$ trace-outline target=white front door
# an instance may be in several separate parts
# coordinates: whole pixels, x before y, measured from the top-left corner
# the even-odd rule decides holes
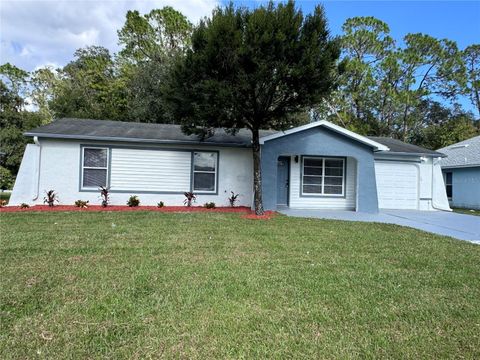
[[[381,209],[418,209],[418,204],[419,200],[418,195],[418,184],[419,180],[418,168],[415,164],[381,161],[375,161],[375,168],[379,207]]]

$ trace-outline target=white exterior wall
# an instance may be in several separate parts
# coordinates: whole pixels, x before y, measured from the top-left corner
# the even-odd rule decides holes
[[[123,148],[160,149],[172,150],[177,149],[207,151],[211,150],[219,152],[218,180],[217,189],[219,195],[198,195],[196,205],[202,205],[207,202],[214,202],[218,206],[228,206],[228,198],[231,190],[240,194],[238,206],[251,206],[253,197],[252,193],[253,185],[253,166],[251,149],[241,148],[199,146],[163,145],[153,146],[121,143],[115,144],[103,142],[73,141],[46,139],[40,139],[41,148],[40,179],[38,186],[39,194],[38,199],[33,199],[31,188],[37,186],[31,184],[30,179],[35,170],[34,166],[35,158],[28,147],[25,156],[28,157],[28,162],[22,163],[22,168],[28,168],[28,172],[20,170],[9,205],[19,205],[22,201],[31,204],[42,204],[45,192],[52,189],[58,193],[60,205],[73,205],[76,200],[87,200],[93,205],[101,203],[99,192],[79,191],[81,145],[106,146],[119,146]],[[183,192],[190,190],[183,187],[176,190],[183,193],[177,194],[149,193],[131,191],[111,193],[110,200],[112,205],[125,205],[130,195],[138,195],[142,205],[155,205],[162,200],[166,206],[176,206],[183,205],[184,197]],[[148,168],[145,162],[140,163],[138,158],[132,159],[131,165],[136,166],[144,173]],[[183,168],[186,164],[176,164]],[[132,184],[133,189],[136,184]]]
[[[418,195],[417,210],[450,210],[446,196],[445,188],[440,168],[437,160],[431,157],[422,157],[409,155],[405,156],[382,154],[375,154],[375,162],[387,162],[393,165],[397,163],[400,164],[409,164],[415,166],[417,169],[418,176],[417,183],[412,183],[412,187],[416,186]]]
[[[300,159],[297,164],[294,160],[294,155],[290,159],[290,175],[289,198],[289,208],[312,209],[330,209],[351,210],[355,210],[356,206],[356,177],[357,171],[355,159],[351,158],[346,159],[345,197],[325,196],[319,196],[311,197],[301,196],[301,167],[302,165]]]
[[[40,148],[34,144],[27,144],[12,192],[9,201],[9,205],[19,205],[23,203],[31,204],[33,200],[39,197],[37,184],[39,175],[38,172],[38,164],[40,157]]]

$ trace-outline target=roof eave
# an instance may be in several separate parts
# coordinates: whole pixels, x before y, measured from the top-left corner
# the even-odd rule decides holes
[[[56,139],[75,140],[105,141],[125,142],[136,143],[165,144],[190,145],[215,146],[228,147],[234,147],[247,148],[251,147],[251,143],[236,143],[214,142],[198,141],[176,140],[167,140],[147,139],[135,138],[113,137],[92,136],[86,135],[75,135],[55,134],[41,133],[25,132],[24,135],[32,137]]]
[[[388,150],[390,151],[383,151],[377,152],[377,154],[392,155],[411,156],[422,156],[440,158],[438,157],[443,158],[448,157],[444,154],[438,153],[437,154],[416,152],[399,152]]]
[[[444,165],[440,164],[441,168],[444,169],[450,169],[461,168],[465,168],[480,167],[480,163],[474,164],[476,163],[471,163],[473,164],[455,165]]]

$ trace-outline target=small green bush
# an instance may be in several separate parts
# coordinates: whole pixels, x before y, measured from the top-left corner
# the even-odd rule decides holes
[[[22,203],[20,206],[20,208],[25,209],[30,207],[29,204],[25,203]]]
[[[132,195],[127,202],[127,205],[130,207],[135,207],[139,206],[140,202],[139,198],[135,194],[135,196]]]
[[[157,203],[157,207],[160,208],[164,207],[165,205],[163,201],[159,201],[161,202]]]
[[[10,171],[2,166],[0,166],[0,189],[3,190],[11,189],[13,187],[14,183],[14,178]]]
[[[80,208],[87,208],[89,203],[89,201],[78,200],[74,202],[75,206],[79,207]]]
[[[204,204],[204,207],[208,209],[212,209],[216,207],[216,204],[213,202],[208,202]]]

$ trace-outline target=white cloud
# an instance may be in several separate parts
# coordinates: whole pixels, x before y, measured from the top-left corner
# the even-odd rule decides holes
[[[48,0],[1,0],[0,5],[0,63],[10,62],[27,70],[33,70],[41,65],[50,63],[62,66],[72,59],[74,51],[79,48],[90,45],[101,45],[113,52],[118,51],[117,36],[117,31],[123,26],[127,10],[137,10],[141,13],[146,13],[153,9],[169,5],[182,12],[195,24],[200,18],[210,15],[212,10],[217,4],[217,0],[184,0],[180,1],[170,0],[88,0],[81,1],[75,0],[62,0],[58,1]]]

